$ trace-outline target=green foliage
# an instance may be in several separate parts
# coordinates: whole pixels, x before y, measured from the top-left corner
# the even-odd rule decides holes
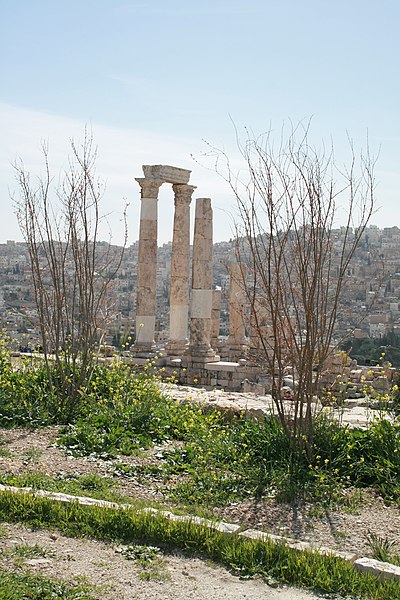
[[[13,553],[22,558],[36,558],[40,557],[53,556],[54,552],[46,549],[42,547],[37,544],[33,545],[19,544],[13,547]]]
[[[315,446],[312,462],[308,461],[306,457],[291,453],[287,440],[278,422],[272,418],[258,424],[252,420],[238,419],[214,429],[212,435],[195,439],[166,457],[171,472],[187,474],[186,480],[171,490],[171,496],[186,502],[220,504],[249,497],[260,497],[266,493],[276,495],[280,500],[291,501],[300,497],[332,506],[343,498],[339,491],[344,487],[376,487],[387,500],[400,501],[400,424],[382,420],[372,423],[368,430],[351,430],[321,416],[314,424]]]
[[[130,545],[120,549],[121,554],[128,560],[135,560],[146,563],[151,561],[159,557],[161,553],[160,548],[155,546],[141,545]]]
[[[368,544],[372,552],[373,558],[379,561],[388,562],[392,563],[400,566],[400,555],[395,553],[395,549],[396,545],[394,541],[389,540],[387,537],[383,537],[376,534],[374,532],[368,531],[365,537]]]
[[[116,482],[110,477],[104,477],[94,473],[79,476],[71,475],[61,474],[54,478],[40,471],[27,471],[27,472],[16,474],[9,473],[0,475],[0,483],[17,487],[30,487],[35,490],[39,489],[54,492],[61,492],[74,495],[81,495],[101,499],[105,499],[113,501],[120,500],[121,496],[113,491]]]
[[[93,422],[93,430],[103,425],[105,420],[114,417],[110,428],[118,437],[122,430],[123,423],[114,412],[120,408],[125,409],[124,415],[137,428],[143,423],[151,435],[137,442],[149,443],[152,434],[157,435],[160,414],[152,416],[152,397],[161,395],[155,386],[155,376],[148,370],[143,373],[136,373],[121,363],[110,366],[98,365],[94,368],[91,378],[83,383],[79,393],[80,401],[71,405],[57,390],[53,384],[59,375],[56,367],[50,363],[48,372],[42,359],[23,360],[15,367],[8,351],[7,340],[0,338],[0,427],[26,426],[35,427],[56,424],[73,423],[80,419],[86,420],[89,414],[94,420],[97,414],[98,422]],[[80,379],[79,371],[76,366],[69,371],[69,377]],[[93,432],[92,446],[97,446],[102,443]],[[130,442],[125,440],[129,448]],[[67,372],[67,365],[63,370]]]
[[[6,458],[11,456],[11,452],[6,448],[4,447],[5,443],[5,442],[0,436],[0,457],[2,458]]]
[[[23,574],[6,571],[0,568],[0,600],[48,600],[52,599],[67,600],[89,600],[93,597],[88,586],[80,585],[73,585],[63,582],[28,573]]]
[[[390,362],[396,368],[400,368],[400,335],[393,332],[390,332],[378,338],[367,338],[359,339],[353,338],[344,342],[342,349],[346,351],[350,351],[350,357],[356,359],[358,363],[363,365],[374,364],[379,364],[381,360],[383,350],[385,354],[385,360]]]
[[[170,498],[192,505],[217,505],[249,498],[259,498],[267,494],[285,501],[303,498],[329,505],[339,502],[343,487],[375,487],[389,501],[400,502],[400,419],[375,419],[366,430],[346,428],[322,415],[315,419],[313,426],[314,445],[311,458],[293,451],[279,421],[272,415],[259,422],[243,414],[228,420],[218,410],[203,410],[188,399],[187,403],[177,403],[161,392],[151,363],[143,371],[137,372],[120,362],[97,366],[82,392],[80,401],[73,416],[62,411],[63,403],[50,392],[46,371],[40,362],[27,362],[17,368],[13,368],[4,343],[0,342],[0,426],[35,426],[68,421],[60,436],[61,445],[72,455],[93,455],[105,459],[138,454],[155,443],[166,445],[152,464],[128,466],[121,462],[117,467],[119,474],[143,480],[152,478],[168,482]],[[111,495],[111,484],[96,476],[85,482],[66,478],[56,484],[40,473],[32,474],[26,473],[24,484],[55,489],[53,485],[62,485],[62,491],[81,494]],[[7,482],[18,485],[12,477]]]
[[[376,487],[387,500],[400,501],[400,422],[383,419],[377,419],[372,422],[368,429],[349,429],[325,418],[318,421],[315,431],[315,449],[317,453],[314,462],[310,467],[313,476],[321,481],[324,476],[329,477],[335,476],[336,481],[342,485],[353,485],[359,487]]]
[[[190,521],[175,521],[162,515],[129,509],[107,509],[99,507],[57,503],[45,498],[36,498],[27,494],[13,494],[0,491],[0,520],[24,522],[36,527],[55,527],[67,535],[91,537],[95,539],[117,541],[125,544],[140,543],[164,545],[173,548],[179,547],[186,551],[199,553],[220,563],[242,576],[260,575],[268,581],[272,579],[288,584],[314,589],[325,592],[378,600],[391,600],[400,596],[400,581],[385,581],[371,575],[357,572],[352,565],[337,557],[321,555],[317,553],[292,549],[284,544],[267,541],[250,540],[233,534],[228,535]]]
[[[168,573],[165,569],[166,564],[162,557],[161,549],[155,546],[135,544],[122,547],[118,550],[127,560],[133,560],[140,568],[138,575],[139,578],[145,581],[161,581],[169,578],[170,577]]]
[[[58,421],[60,416],[57,404],[57,399],[51,389],[48,377],[44,365],[35,361],[24,361],[18,368],[14,368],[4,346],[4,340],[0,338],[0,426],[5,427],[22,426],[35,427],[47,425]]]
[[[170,439],[185,439],[196,425],[203,427],[211,420],[199,410],[186,404],[179,405],[161,393],[153,376],[145,373],[134,374],[120,364],[110,368],[104,367],[97,370],[79,416],[74,423],[65,428],[61,436],[61,443],[75,455],[84,455],[95,454],[105,458],[115,457],[120,454],[132,455],[142,448],[146,448],[157,442]]]

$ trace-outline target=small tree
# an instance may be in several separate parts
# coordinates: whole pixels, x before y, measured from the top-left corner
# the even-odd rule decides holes
[[[100,204],[104,188],[95,175],[96,150],[91,136],[86,133],[81,147],[71,140],[72,155],[69,162],[69,168],[55,187],[50,172],[47,146],[43,145],[45,173],[35,184],[21,161],[14,165],[20,194],[16,201],[17,217],[28,248],[33,285],[45,362],[49,378],[58,395],[60,412],[69,413],[73,411],[91,377],[99,349],[112,308],[109,301],[110,285],[121,264],[127,236],[125,220],[125,242],[122,249],[113,252],[110,244],[99,244]]]
[[[312,399],[318,387],[329,357],[333,350],[334,329],[341,298],[345,288],[348,266],[373,211],[374,203],[373,162],[367,153],[358,164],[351,144],[351,163],[347,169],[338,170],[332,151],[327,154],[317,152],[308,142],[308,128],[299,127],[287,136],[282,135],[279,148],[274,149],[270,133],[257,139],[249,135],[244,145],[238,144],[248,170],[248,181],[243,185],[233,173],[227,160],[225,176],[236,196],[239,217],[236,222],[238,260],[248,265],[250,276],[243,275],[243,284],[250,307],[250,325],[257,340],[252,344],[258,360],[262,360],[271,379],[272,394],[279,417],[294,449],[312,454],[313,431],[312,416]],[[293,401],[289,404],[280,393],[289,369],[294,378]],[[338,229],[334,229],[340,219],[344,224]],[[217,170],[221,173],[219,152]]]

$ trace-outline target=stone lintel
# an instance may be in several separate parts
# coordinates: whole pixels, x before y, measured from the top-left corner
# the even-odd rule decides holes
[[[146,178],[150,178],[163,179],[165,182],[173,184],[188,184],[191,172],[192,171],[184,169],[171,166],[167,165],[143,165],[143,172]]]
[[[132,356],[129,360],[129,364],[133,364],[137,366],[144,366],[148,364],[148,357],[143,358],[136,356],[132,355],[135,351],[133,347],[131,348]]]

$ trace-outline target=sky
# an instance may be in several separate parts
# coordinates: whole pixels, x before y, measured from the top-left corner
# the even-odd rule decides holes
[[[86,126],[90,129],[98,148],[97,174],[107,184],[102,206],[108,216],[115,244],[123,242],[122,212],[127,201],[129,244],[139,237],[140,188],[133,178],[142,176],[142,164],[168,164],[192,170],[190,183],[197,186],[194,197],[211,197],[214,211],[214,241],[232,238],[236,201],[223,179],[214,171],[214,160],[208,156],[209,145],[225,150],[234,168],[240,168],[236,137],[243,138],[247,129],[257,135],[268,130],[279,136],[283,123],[311,122],[311,135],[316,144],[334,142],[336,159],[346,162],[348,135],[357,149],[365,146],[367,138],[371,152],[378,157],[376,168],[376,196],[378,209],[371,222],[381,227],[400,225],[400,79],[398,74],[400,53],[400,2],[393,0],[0,0],[0,242],[22,239],[15,215],[15,200],[18,194],[12,162],[20,158],[34,177],[42,172],[41,143],[48,143],[51,169],[55,176],[68,165],[69,140],[81,141]],[[173,193],[170,186],[162,185],[159,203],[159,243],[172,239]]]

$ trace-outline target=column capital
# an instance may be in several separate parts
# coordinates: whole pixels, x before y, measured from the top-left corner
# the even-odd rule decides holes
[[[188,202],[190,204],[194,190],[196,189],[196,186],[185,184],[173,184],[173,188],[175,200],[175,204],[180,203]]]
[[[134,178],[139,184],[141,188],[141,198],[158,198],[159,189],[164,182],[163,179],[152,178],[148,178],[144,177],[145,178]]]

